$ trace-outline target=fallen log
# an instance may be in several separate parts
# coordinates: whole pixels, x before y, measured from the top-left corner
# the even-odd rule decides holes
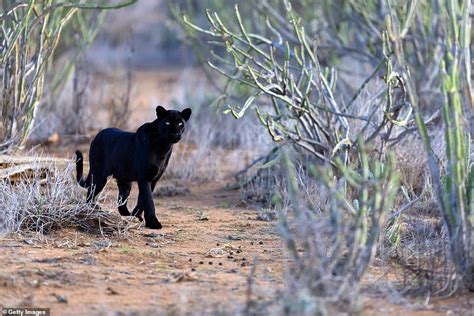
[[[23,156],[18,156],[0,155],[0,180],[9,179],[11,183],[15,183],[22,179],[30,179],[34,177],[40,175],[40,178],[45,178],[48,171],[54,166],[65,166],[72,161],[63,158],[45,157]]]

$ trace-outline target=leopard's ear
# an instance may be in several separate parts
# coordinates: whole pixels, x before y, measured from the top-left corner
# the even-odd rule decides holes
[[[187,108],[182,111],[181,110],[181,114],[184,120],[187,121],[188,121],[192,113],[192,110],[189,108]]]
[[[161,106],[157,106],[156,109],[156,114],[158,118],[161,118],[165,116],[167,112],[167,110],[165,108]]]

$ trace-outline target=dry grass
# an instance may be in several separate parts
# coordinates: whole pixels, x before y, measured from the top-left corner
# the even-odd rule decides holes
[[[397,268],[401,268],[405,272],[400,276],[397,288],[401,293],[419,295],[429,293],[440,293],[448,283],[454,272],[453,267],[449,260],[449,250],[446,229],[442,221],[440,208],[433,190],[432,178],[427,168],[425,155],[420,155],[417,149],[422,147],[421,140],[415,137],[410,137],[404,142],[393,147],[397,158],[397,167],[400,177],[400,189],[396,199],[395,206],[386,227],[385,233],[382,237],[384,241],[379,246],[378,257],[386,265],[394,264]],[[446,158],[443,154],[445,145],[442,136],[442,131],[439,131],[433,148],[440,164],[445,166]]]
[[[122,219],[118,214],[101,209],[94,205],[86,203],[84,190],[78,186],[72,175],[74,165],[70,161],[64,169],[53,163],[46,167],[34,168],[27,174],[22,175],[13,185],[8,178],[0,181],[0,202],[2,209],[0,216],[0,232],[33,232],[43,234],[47,234],[54,230],[70,227],[74,227],[84,231],[96,234],[109,235],[113,234],[124,235],[130,225],[130,221]],[[103,200],[106,195],[102,195],[98,200]]]

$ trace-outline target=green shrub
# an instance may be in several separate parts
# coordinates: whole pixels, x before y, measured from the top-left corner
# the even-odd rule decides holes
[[[292,145],[296,151],[310,153],[315,163],[334,167],[334,176],[342,181],[333,194],[352,202],[349,188],[352,184],[346,174],[361,172],[361,149],[358,139],[373,151],[366,154],[382,166],[389,165],[390,148],[409,146],[405,139],[418,131],[424,143],[432,178],[424,181],[433,185],[429,190],[436,193],[448,236],[451,261],[443,264],[457,266],[454,278],[447,277],[448,283],[443,289],[456,290],[463,281],[472,290],[474,268],[473,263],[472,235],[473,201],[472,139],[474,131],[470,52],[474,35],[471,29],[471,4],[469,0],[457,1],[418,0],[408,1],[315,1],[309,0],[297,2],[264,0],[241,3],[235,6],[233,19],[229,7],[206,10],[207,26],[203,26],[202,20],[189,18],[184,7],[175,7],[175,14],[192,43],[200,48],[196,50],[209,67],[226,79],[221,85],[228,107],[226,112],[239,119],[252,108],[274,141]],[[445,131],[446,158],[435,156],[428,128],[436,127],[440,117]],[[393,214],[389,238],[399,245],[399,215],[409,209],[421,196],[414,197]],[[374,89],[380,76],[385,81],[381,89]],[[363,79],[356,83],[353,76],[360,71]],[[446,171],[442,170],[442,162],[446,160]]]

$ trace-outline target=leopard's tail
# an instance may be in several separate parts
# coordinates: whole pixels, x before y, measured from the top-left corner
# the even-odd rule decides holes
[[[81,187],[88,188],[89,186],[89,177],[86,177],[88,178],[84,180],[83,175],[83,161],[84,161],[82,152],[81,152],[78,150],[76,150],[76,178],[78,183]]]

